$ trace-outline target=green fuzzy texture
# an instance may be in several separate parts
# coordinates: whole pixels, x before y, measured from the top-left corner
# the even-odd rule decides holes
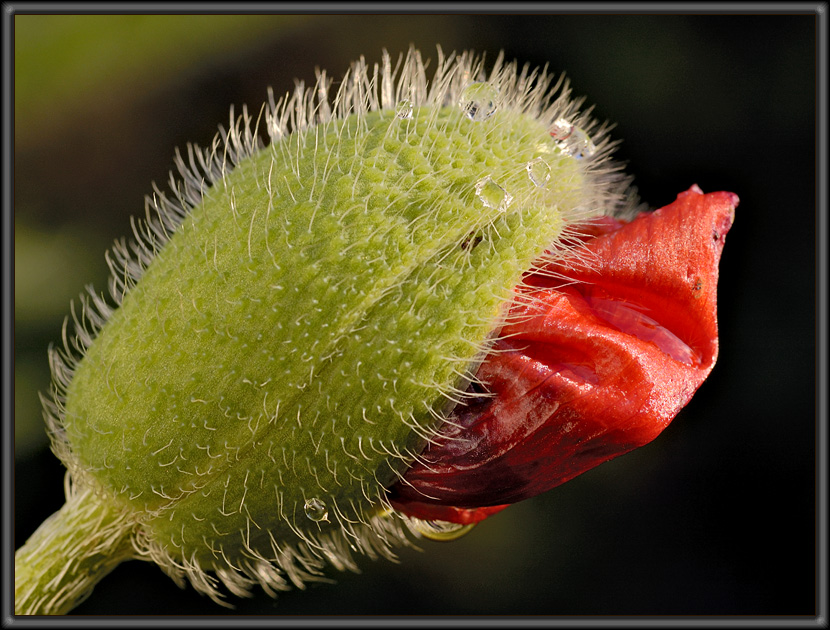
[[[482,123],[470,120],[459,107],[416,108],[409,120],[382,109],[300,130],[245,159],[208,190],[123,299],[80,361],[67,391],[63,426],[76,474],[96,484],[132,512],[144,536],[175,561],[183,558],[205,569],[223,570],[302,541],[315,541],[356,521],[364,522],[383,509],[384,488],[392,484],[435,429],[487,348],[488,337],[500,327],[513,289],[538,256],[562,235],[564,211],[580,203],[583,175],[576,160],[561,152],[539,120],[506,108]],[[551,166],[552,181],[540,188],[528,176],[526,163],[541,156]],[[317,522],[306,515],[303,505],[313,497],[325,503],[329,518]],[[487,176],[513,198],[498,206],[498,187],[478,196],[475,185]]]

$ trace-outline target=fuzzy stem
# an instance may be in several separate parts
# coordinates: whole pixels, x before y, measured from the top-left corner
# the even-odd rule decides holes
[[[126,512],[115,504],[107,503],[89,489],[70,493],[64,506],[46,520],[15,554],[15,615],[65,615],[87,597],[99,581],[123,561],[135,556],[130,536],[135,525]]]

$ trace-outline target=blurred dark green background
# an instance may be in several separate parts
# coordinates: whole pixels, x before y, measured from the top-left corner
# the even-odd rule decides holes
[[[63,503],[63,469],[48,450],[37,392],[48,389],[47,345],[60,340],[61,321],[86,283],[105,289],[107,270],[103,255],[114,239],[129,233],[129,216],[141,214],[153,181],[165,188],[174,150],[189,141],[207,144],[233,104],[258,110],[270,84],[278,96],[292,89],[294,77],[313,83],[315,65],[338,77],[361,54],[372,64],[385,48],[395,57],[412,43],[434,60],[437,43],[447,52],[473,48],[493,58],[503,48],[507,57],[565,72],[599,117],[619,123],[612,135],[624,140],[617,156],[627,161],[644,200],[657,208],[696,182],[705,191],[730,190],[742,199],[722,260],[720,292],[721,357],[711,377],[668,429],[653,444],[604,465],[547,494],[509,508],[454,543],[422,543],[423,551],[402,550],[400,564],[362,560],[363,574],[336,574],[337,585],[322,584],[271,599],[259,591],[229,612],[189,589],[182,591],[154,565],[129,561],[105,579],[76,614],[457,615],[621,615],[644,614],[814,615],[815,609],[815,285],[816,15],[777,15],[209,16],[15,16],[15,545]]]

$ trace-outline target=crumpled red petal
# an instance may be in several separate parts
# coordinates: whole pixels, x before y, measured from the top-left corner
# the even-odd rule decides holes
[[[695,185],[673,203],[652,213],[643,213],[627,224],[611,218],[598,222],[584,238],[586,250],[575,260],[552,264],[527,276],[512,305],[510,321],[476,375],[492,393],[458,406],[442,429],[442,438],[429,446],[392,491],[391,501],[396,510],[416,518],[463,523],[477,522],[513,503],[540,494],[608,460],[652,441],[671,421],[710,373],[718,353],[716,302],[718,266],[726,234],[732,224],[738,196],[725,192],[705,194]]]

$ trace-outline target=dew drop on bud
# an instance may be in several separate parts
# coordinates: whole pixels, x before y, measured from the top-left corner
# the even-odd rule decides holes
[[[526,167],[530,180],[538,187],[544,187],[548,182],[550,180],[551,172],[550,166],[541,158],[535,158],[527,163]]]
[[[550,136],[556,140],[561,141],[565,141],[572,135],[575,128],[572,124],[565,119],[561,118],[552,124],[549,130]]]
[[[409,517],[408,521],[410,528],[425,538],[437,541],[450,541],[458,539],[470,531],[475,525],[475,523],[467,524],[460,524],[438,520],[423,520]]]
[[[475,184],[475,190],[476,194],[485,206],[489,208],[493,208],[503,212],[507,209],[514,199],[507,191],[492,180],[488,175]]]
[[[405,99],[398,102],[396,106],[396,117],[399,119],[411,119],[413,115],[413,103],[409,100]]]
[[[580,129],[576,129],[569,145],[569,151],[574,157],[581,158],[583,157],[588,158],[594,155],[596,151],[596,147],[587,134]]]
[[[591,157],[596,151],[596,147],[588,134],[565,119],[560,118],[552,124],[549,130],[550,136],[557,141],[558,145],[562,151],[576,158]]]
[[[499,93],[496,87],[488,83],[479,82],[469,85],[462,91],[459,103],[467,117],[474,122],[481,122],[493,115],[497,107],[496,100]]]
[[[328,510],[325,502],[318,498],[307,499],[304,505],[304,512],[309,519],[316,522],[321,522],[323,521],[328,522]]]

